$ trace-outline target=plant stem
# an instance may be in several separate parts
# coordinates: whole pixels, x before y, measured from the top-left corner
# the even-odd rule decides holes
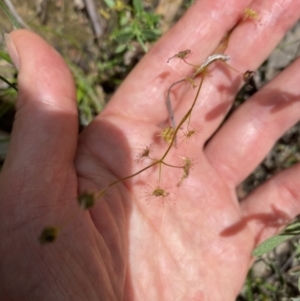
[[[14,16],[11,13],[8,8],[4,3],[2,0],[0,0],[0,8],[2,8],[2,9],[10,20],[14,26],[15,28],[20,29],[21,27]]]

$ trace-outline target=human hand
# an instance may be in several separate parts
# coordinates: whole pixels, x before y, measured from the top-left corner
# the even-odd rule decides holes
[[[2,240],[0,247],[0,300],[205,300],[234,300],[242,285],[251,262],[251,250],[300,212],[298,165],[275,176],[239,203],[234,189],[260,162],[278,138],[299,119],[299,59],[239,108],[213,136],[227,112],[241,83],[241,76],[218,63],[206,76],[191,118],[191,126],[202,126],[202,131],[190,142],[181,144],[168,155],[167,162],[177,163],[180,156],[189,156],[195,160],[189,177],[177,188],[178,174],[175,169],[163,166],[161,184],[169,194],[162,200],[151,195],[151,190],[158,185],[158,170],[154,168],[112,187],[90,210],[81,212],[75,200],[78,193],[98,190],[113,182],[138,170],[136,155],[141,147],[158,141],[157,134],[168,120],[165,104],[165,94],[169,86],[191,70],[178,61],[165,62],[176,52],[189,48],[195,53],[190,59],[200,63],[206,59],[224,36],[235,24],[250,1],[235,0],[223,2],[203,0],[196,3],[172,30],[157,43],[129,76],[102,113],[78,136],[77,114],[74,84],[70,73],[59,55],[39,37],[25,30],[14,31],[10,35],[9,51],[19,70],[17,112],[7,158],[0,176],[0,228]],[[243,22],[234,29],[225,53],[231,56],[229,64],[240,71],[253,70],[259,66],[278,42],[284,33],[299,17],[299,1],[262,0],[250,4],[259,14],[259,22]],[[186,113],[195,95],[195,90],[187,82],[174,90],[175,116],[178,121]],[[52,244],[40,245],[37,239],[44,226],[63,224],[58,240]],[[154,157],[167,147],[159,141],[154,149]]]

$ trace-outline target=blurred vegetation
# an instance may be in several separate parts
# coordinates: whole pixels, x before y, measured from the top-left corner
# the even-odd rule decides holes
[[[101,36],[97,36],[93,30],[95,21],[91,19],[86,5],[80,1],[45,1],[27,0],[22,2],[11,1],[19,15],[27,26],[42,36],[61,53],[68,63],[74,75],[77,89],[77,98],[81,125],[86,126],[101,110],[119,85],[148,49],[161,35],[160,24],[161,16],[155,13],[155,7],[159,4],[148,1],[135,0],[131,1],[113,0],[93,1],[98,15],[98,21],[102,31]],[[8,110],[7,103],[12,104],[16,96],[6,83],[1,82],[0,87],[2,93],[0,102],[5,104],[0,106]],[[15,83],[16,74],[13,68],[1,59],[1,76]],[[9,32],[12,28],[12,24],[2,10],[0,16],[0,25],[3,32]],[[1,51],[5,51],[4,40],[1,36]],[[0,116],[6,115],[6,111],[0,110]],[[9,131],[10,127],[6,125],[4,130]],[[2,128],[0,119],[0,129]]]
[[[53,1],[45,0],[33,0],[17,1],[9,1],[17,14],[17,21],[25,27],[32,29],[39,34],[58,50],[68,63],[76,82],[79,117],[81,128],[87,125],[101,110],[123,80],[151,46],[161,36],[162,15],[155,13],[160,4],[159,2],[135,0],[131,1],[115,0],[75,1],[57,0]],[[16,93],[15,89],[17,74],[13,66],[9,63],[9,59],[6,54],[6,49],[3,34],[0,38],[0,64],[1,68],[0,79],[0,132],[4,137],[0,147],[0,161],[3,162],[8,144],[8,140],[14,118],[14,102],[16,98]],[[13,24],[8,17],[6,12],[0,9],[0,25],[3,33],[13,30]],[[87,2],[95,4],[94,10],[98,18],[93,19],[87,6]],[[181,14],[187,9],[187,5],[179,2]],[[95,23],[101,30],[100,36],[95,30]]]

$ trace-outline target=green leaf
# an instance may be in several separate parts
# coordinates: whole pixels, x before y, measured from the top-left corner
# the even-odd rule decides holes
[[[160,22],[161,17],[160,15],[156,15],[151,13],[146,13],[146,11],[143,15],[143,23],[145,23],[149,28],[154,29],[156,25],[158,25],[159,20]]]
[[[139,0],[133,0],[133,6],[136,14],[138,15],[142,13],[143,11],[143,6],[141,1]]]
[[[116,55],[117,54],[123,52],[125,49],[126,51],[127,45],[125,44],[121,44],[117,46],[115,50]]]
[[[148,50],[142,38],[138,35],[137,37],[136,35],[137,40],[143,49],[146,54]]]
[[[300,233],[300,224],[299,220],[297,220],[287,226],[281,234],[287,235],[291,235],[291,234],[295,235],[299,235]]]
[[[10,57],[7,53],[0,50],[0,57],[9,63],[12,64],[11,58]]]
[[[114,38],[115,40],[120,43],[129,43],[134,37],[133,33],[131,32],[120,32],[118,33],[114,36]]]
[[[257,257],[269,252],[270,251],[272,250],[281,243],[293,237],[295,235],[284,235],[280,234],[269,238],[262,243],[254,250],[253,249],[252,255]]]
[[[153,41],[157,39],[160,35],[160,31],[158,30],[154,30],[144,29],[146,30],[142,30],[142,34],[145,40]]]
[[[120,12],[119,19],[119,23],[121,27],[123,27],[129,24],[130,20],[130,15],[126,13]]]
[[[115,1],[113,0],[104,0],[105,4],[111,9],[113,9],[115,6]]]

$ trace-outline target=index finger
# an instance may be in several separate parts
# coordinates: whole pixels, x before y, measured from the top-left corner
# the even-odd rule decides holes
[[[168,64],[167,60],[176,53],[187,48],[192,49],[195,53],[195,60],[200,64],[217,46],[226,33],[232,28],[241,17],[243,10],[252,1],[246,0],[234,0],[226,1],[226,5],[217,0],[202,0],[195,3],[175,26],[155,44],[149,52],[127,78],[115,94],[104,111],[102,116],[106,114],[120,114],[130,118],[155,124],[167,119],[167,109],[165,104],[166,92],[170,85],[192,71],[192,67],[180,63],[180,61],[172,61],[172,64]],[[185,87],[180,87],[177,91],[178,95],[184,91]]]

